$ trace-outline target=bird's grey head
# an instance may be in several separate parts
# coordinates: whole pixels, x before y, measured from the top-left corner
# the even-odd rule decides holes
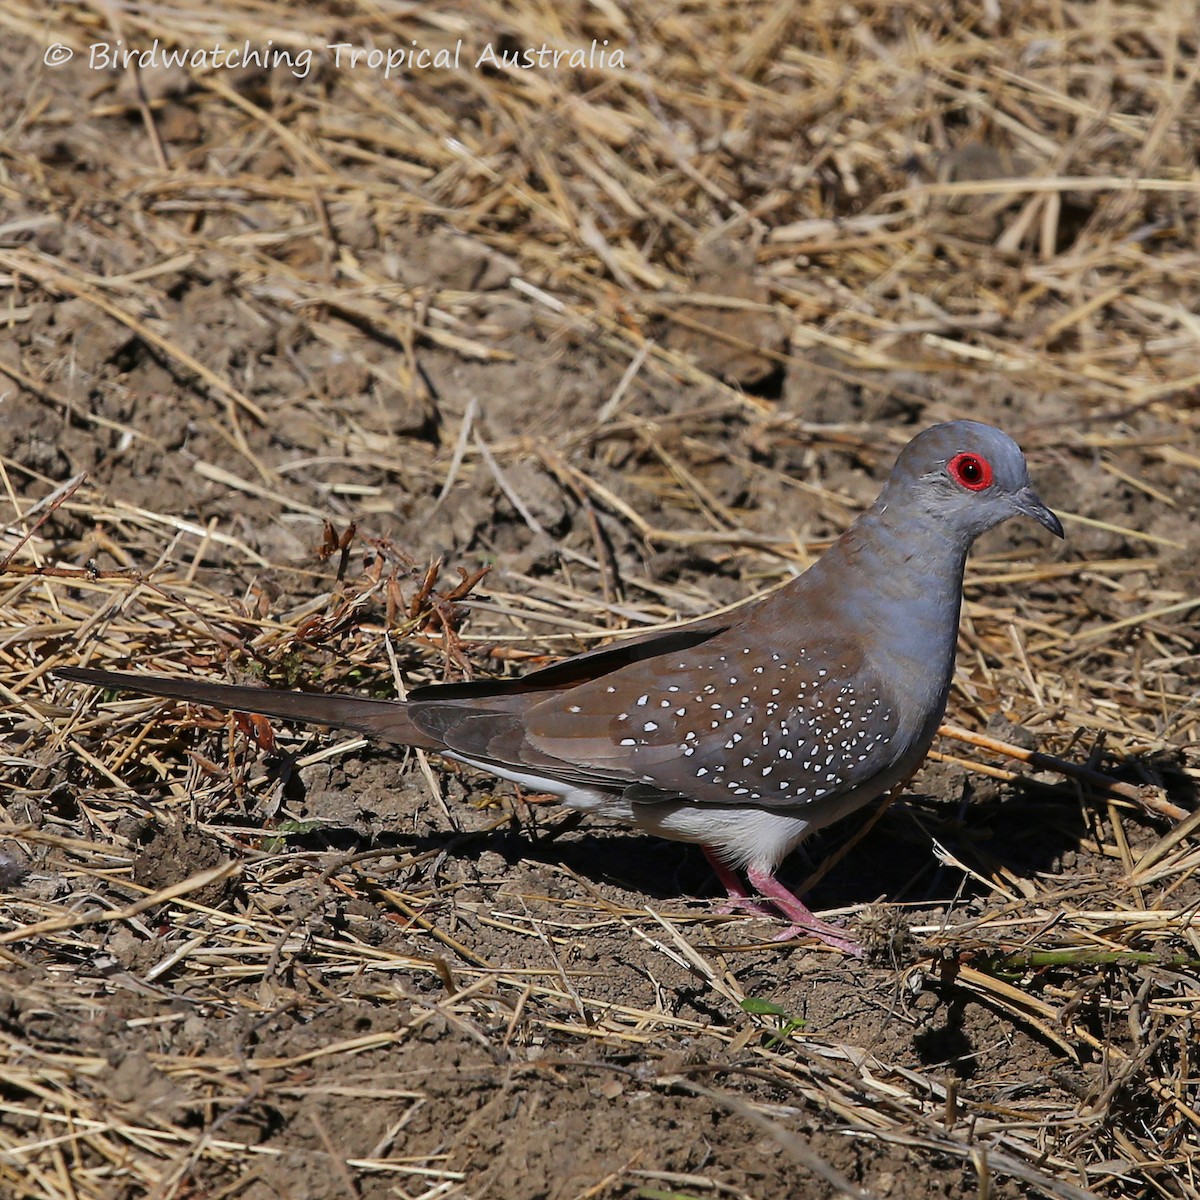
[[[1007,519],[1020,515],[1031,517],[1059,537],[1065,536],[1060,520],[1044,505],[1031,486],[1025,459],[1018,445],[1001,430],[979,422],[963,420],[934,425],[913,438],[901,453],[877,504],[877,510],[901,509],[926,525],[940,528],[967,546],[978,536]]]

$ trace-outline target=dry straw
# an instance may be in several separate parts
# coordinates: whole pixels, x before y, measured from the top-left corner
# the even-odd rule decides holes
[[[721,1114],[824,1195],[874,1195],[882,1159],[961,1176],[978,1195],[1197,1197],[1197,1079],[1196,782],[1197,430],[1197,46],[1191,4],[816,4],[371,6],[28,4],[2,0],[9,79],[0,217],[0,373],[37,419],[5,443],[0,683],[6,706],[0,1069],[0,1194],[57,1199],[262,1195],[299,1162],[347,1197],[480,1195],[460,1125],[423,1140],[414,1133],[438,1093],[416,1052],[430,1031],[512,1079],[604,1079]],[[279,766],[267,724],[55,686],[47,672],[75,660],[364,691],[533,660],[708,608],[713,570],[765,589],[811,560],[870,492],[846,463],[877,468],[909,434],[906,418],[974,415],[983,392],[1007,396],[1040,478],[1063,474],[1065,560],[1023,547],[973,560],[950,730],[934,755],[981,791],[1004,786],[996,817],[1038,838],[1072,826],[1074,849],[1046,871],[1016,872],[932,804],[889,814],[967,898],[935,912],[913,878],[912,927],[892,944],[905,904],[857,909],[879,956],[869,970],[739,942],[741,928],[680,897],[633,905],[549,858],[550,897],[519,872],[455,874],[456,843],[407,835],[335,849],[294,805],[294,778],[352,761],[361,742],[303,734]],[[398,81],[322,65],[309,80],[205,70],[57,74],[39,65],[47,43],[198,46],[249,41],[320,53],[332,33],[353,44],[622,44],[625,69],[412,74]],[[406,502],[415,526],[451,512],[465,490],[490,488],[531,545],[556,548],[556,571],[502,553],[482,582],[474,558],[431,571],[376,535]],[[547,439],[504,425],[482,381],[514,379],[518,327],[602,370],[585,407]],[[211,519],[156,508],[153,489],[86,483],[29,450],[52,429],[102,475],[127,456],[226,500]],[[733,1194],[717,1166],[688,1173],[639,1152],[579,1196]],[[421,760],[406,798],[438,830],[508,828],[512,812],[464,807],[460,780]],[[180,420],[168,445],[108,367],[131,342],[153,357]],[[976,1055],[912,1054],[926,998],[986,1015]],[[182,281],[206,281],[250,361],[200,343],[175,299]],[[331,407],[309,350],[359,369],[356,387],[388,402]],[[369,1027],[267,1048],[265,1032],[369,1008]],[[405,261],[433,234],[460,256],[449,278],[410,282]],[[438,354],[470,371],[465,400],[447,408],[422,365]],[[586,947],[641,966],[631,995],[612,996]],[[368,1154],[347,1153],[340,1132],[366,1113],[389,1115]],[[168,881],[151,870],[153,853],[211,854]],[[562,545],[535,477],[577,515]],[[75,346],[46,339],[46,306],[78,323]],[[874,1014],[850,1035],[835,1030],[852,997]],[[1097,513],[1087,489],[1126,496],[1125,514]],[[829,1008],[796,1017],[819,976]],[[544,831],[554,818],[521,803],[518,819]]]

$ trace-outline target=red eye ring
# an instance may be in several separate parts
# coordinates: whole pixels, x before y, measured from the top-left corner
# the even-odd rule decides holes
[[[966,489],[977,492],[989,488],[993,481],[993,471],[987,460],[978,455],[970,453],[959,453],[947,462],[947,469],[952,479]]]

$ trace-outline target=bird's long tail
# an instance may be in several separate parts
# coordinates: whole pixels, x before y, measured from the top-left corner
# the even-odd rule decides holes
[[[53,673],[60,678],[106,688],[177,699],[225,710],[260,714],[282,719],[350,729],[395,743],[438,750],[438,744],[414,726],[404,702],[335,694],[316,694],[255,687],[209,683],[188,678],[176,678],[64,666]]]

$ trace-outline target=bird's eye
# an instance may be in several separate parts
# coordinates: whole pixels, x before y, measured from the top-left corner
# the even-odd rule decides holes
[[[947,468],[953,480],[970,491],[981,491],[989,487],[993,481],[993,472],[987,460],[977,455],[969,453],[960,453],[947,462]]]

